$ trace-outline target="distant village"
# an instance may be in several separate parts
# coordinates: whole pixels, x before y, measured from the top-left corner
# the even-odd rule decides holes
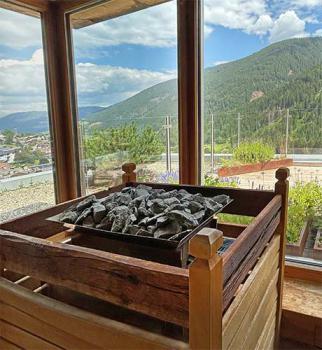
[[[11,130],[2,130],[0,133],[0,179],[29,174],[51,169],[52,160],[50,138],[49,134],[18,134]]]

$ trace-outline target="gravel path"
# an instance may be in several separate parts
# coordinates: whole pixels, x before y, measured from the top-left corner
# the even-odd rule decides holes
[[[0,221],[8,220],[8,219],[19,216],[31,213],[33,212],[55,204],[54,188],[53,184],[41,184],[17,189],[12,191],[8,191],[0,193]]]

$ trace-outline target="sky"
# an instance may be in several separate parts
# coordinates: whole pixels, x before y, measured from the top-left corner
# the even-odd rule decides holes
[[[107,106],[123,100],[150,86],[176,77],[177,63],[177,47],[176,4],[174,0],[164,4],[73,31],[78,99],[80,106],[94,105]],[[322,0],[204,0],[204,66],[208,67],[229,62],[249,55],[275,42],[296,37],[322,36]],[[47,110],[40,20],[35,18],[0,9],[0,117],[17,111]]]

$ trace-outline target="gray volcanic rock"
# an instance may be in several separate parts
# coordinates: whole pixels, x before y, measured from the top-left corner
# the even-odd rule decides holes
[[[63,212],[60,216],[60,219],[62,222],[69,223],[73,224],[78,218],[78,214],[74,211],[65,211],[67,212]]]
[[[84,199],[76,205],[72,206],[63,212],[60,216],[60,221],[68,223],[72,223],[114,232],[125,234],[142,236],[179,241],[185,237],[195,228],[210,216],[219,211],[223,206],[229,202],[230,198],[225,195],[218,195],[212,198],[202,196],[200,193],[192,194],[183,189],[167,191],[163,189],[153,189],[152,187],[144,185],[139,185],[136,187],[125,187],[119,192],[112,193],[103,198],[99,199],[92,195]]]
[[[93,211],[93,217],[94,221],[96,224],[100,223],[105,216],[107,212],[106,207],[103,205],[99,203],[94,203],[92,207]]]
[[[75,220],[75,224],[82,224],[86,217],[90,215],[91,215],[92,211],[92,209],[90,208],[86,208],[78,217],[76,221]]]
[[[182,229],[181,225],[176,221],[171,221],[164,226],[158,228],[154,233],[154,237],[157,238],[161,238],[167,235],[171,234],[173,235],[179,233]]]
[[[184,227],[187,228],[193,228],[197,227],[199,223],[198,222],[194,217],[192,214],[188,213],[185,211],[175,210],[173,210],[168,213],[169,219],[174,221],[178,223],[179,225]]]
[[[95,195],[91,195],[83,200],[84,201],[79,202],[77,206],[76,205],[76,209],[78,212],[82,212],[85,209],[91,206],[96,199]]]

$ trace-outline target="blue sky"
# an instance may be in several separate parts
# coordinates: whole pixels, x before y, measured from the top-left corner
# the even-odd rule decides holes
[[[78,98],[80,105],[96,105],[107,106],[127,98],[152,85],[176,77],[177,61],[177,45],[176,9],[175,0],[148,9],[73,31],[75,50]],[[205,35],[204,66],[208,67],[245,57],[277,41],[297,37],[322,36],[322,0],[204,0],[204,29]],[[16,111],[27,110],[46,110],[46,98],[40,23],[38,19],[0,9],[0,116]]]

